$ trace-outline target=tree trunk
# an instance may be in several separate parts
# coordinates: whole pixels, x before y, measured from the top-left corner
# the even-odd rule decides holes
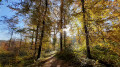
[[[20,48],[22,44],[22,34],[20,33],[21,38],[20,41]]]
[[[56,38],[56,34],[54,29],[54,33],[53,42],[54,50],[55,50]]]
[[[48,1],[49,0],[45,0],[45,4],[46,6],[43,18],[43,21],[42,26],[43,24],[41,34],[39,47],[38,52],[37,59],[39,59],[41,54],[42,43],[44,35],[45,28],[44,30],[45,26],[45,19],[47,11]]]
[[[64,31],[64,48],[66,48],[66,31]]]
[[[86,43],[87,53],[87,57],[90,58],[91,58],[90,50],[89,41],[89,32],[87,28],[87,24],[85,18],[85,11],[84,4],[84,0],[81,0],[82,4],[82,6],[83,18],[84,26],[86,39]]]
[[[37,44],[38,34],[39,26],[39,22],[37,25],[36,32],[35,43],[35,49],[34,56],[35,58],[37,48]]]
[[[25,45],[27,45],[27,37],[25,37],[25,38],[24,49],[26,46]]]
[[[9,47],[11,47],[11,43],[13,34],[13,30],[11,33],[11,37],[9,41]]]
[[[45,22],[43,20],[43,25],[41,35],[40,39],[40,43],[38,52],[37,59],[39,59],[41,54],[42,41],[43,41],[44,34],[44,30]]]
[[[31,48],[32,50],[33,42],[34,36],[34,32],[33,30],[32,37]]]
[[[81,44],[80,34],[79,36],[78,43]]]
[[[62,47],[62,32],[60,32],[60,50],[61,52],[63,48]]]
[[[66,30],[64,30],[64,48],[66,48]],[[64,14],[64,29],[66,29],[66,18]]]
[[[60,51],[62,51],[63,50],[62,45],[63,45],[62,40],[63,39],[62,36],[62,32],[63,34],[62,29],[63,23],[62,19],[63,15],[62,16],[63,12],[63,0],[61,0],[61,4],[60,11],[60,24],[61,22],[60,27]]]

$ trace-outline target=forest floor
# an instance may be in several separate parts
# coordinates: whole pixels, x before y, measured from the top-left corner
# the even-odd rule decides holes
[[[34,64],[29,67],[72,67],[74,66],[69,66],[71,65],[67,62],[63,60],[59,59],[58,59],[54,56],[52,56],[47,59],[43,61],[39,61],[38,59],[37,63]]]

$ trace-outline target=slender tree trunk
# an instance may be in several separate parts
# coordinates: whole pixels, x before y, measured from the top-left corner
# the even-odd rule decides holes
[[[47,11],[48,1],[49,0],[45,0],[46,3],[45,4],[46,6],[43,18],[42,26],[43,24],[41,34],[39,47],[38,52],[37,59],[39,59],[41,54],[42,43],[44,35],[45,27],[45,19]]]
[[[54,28],[54,34],[53,41],[54,51],[55,49],[56,39],[56,35],[55,30]]]
[[[64,48],[66,48],[66,31],[64,30]],[[64,14],[64,28],[65,30],[66,28],[66,20],[65,19],[66,19]]]
[[[9,47],[11,47],[12,38],[13,34],[13,30],[11,33],[11,37],[9,41]]]
[[[64,48],[66,48],[66,31],[64,31]]]
[[[78,42],[80,45],[80,33],[79,29],[77,30],[78,34]]]
[[[40,43],[38,52],[37,59],[39,59],[41,54],[42,43],[44,35],[44,30],[45,22],[43,20],[43,25],[41,35],[40,39]]]
[[[66,31],[64,29],[64,48],[66,48]],[[64,28],[66,28],[65,24],[65,20],[64,23]]]
[[[22,34],[20,33],[21,38],[20,41],[20,47],[22,44]]]
[[[35,57],[37,49],[37,44],[38,36],[39,24],[38,22],[37,26],[36,31],[35,43],[35,47],[34,56]]]
[[[81,0],[82,4],[82,6],[83,18],[84,26],[86,38],[86,43],[87,53],[87,57],[90,58],[91,58],[90,50],[89,41],[89,32],[87,28],[87,24],[85,18],[85,11],[84,4],[84,0]]]
[[[62,32],[60,32],[60,50],[61,52],[63,48],[62,47]]]
[[[80,34],[79,36],[78,43],[81,44],[81,40],[80,42],[81,38],[80,40]]]
[[[62,36],[63,30],[62,32],[63,20],[62,21],[63,14],[62,16],[63,12],[63,0],[61,0],[61,4],[60,11],[61,15],[60,13],[60,24],[61,22],[60,27],[60,51],[62,51],[63,50],[62,45],[63,45],[62,40],[63,39]]]
[[[31,48],[32,49],[33,42],[34,36],[34,32],[33,30],[32,37]]]
[[[27,45],[27,37],[25,37],[25,38],[24,49],[26,46],[25,45]]]
[[[37,50],[37,46],[38,38],[38,34],[39,30],[38,32],[40,26],[40,22],[42,21],[39,21],[37,25],[36,32],[35,44],[35,48],[34,57],[35,57]],[[41,0],[40,1],[40,2],[39,7],[41,5]],[[39,9],[41,7],[37,8]],[[34,59],[37,60],[37,58]]]

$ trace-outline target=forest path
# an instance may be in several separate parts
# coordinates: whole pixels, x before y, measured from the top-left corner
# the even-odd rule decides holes
[[[52,57],[52,58],[45,62],[42,66],[43,67],[72,67],[74,66],[70,66],[68,62],[66,62],[63,60],[57,59],[56,57]]]
[[[52,56],[50,56],[46,59],[42,61],[40,60],[42,59],[38,59],[38,61],[37,61],[33,64],[27,67],[72,67],[74,66],[70,66],[70,63],[63,60],[59,59],[55,57],[56,53],[57,52],[52,52],[51,55]]]

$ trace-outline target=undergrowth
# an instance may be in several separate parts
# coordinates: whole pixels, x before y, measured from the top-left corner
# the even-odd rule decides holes
[[[95,66],[100,67],[101,65],[99,62],[92,59],[90,59],[83,57],[84,56],[79,54],[81,53],[77,53],[72,50],[74,49],[68,48],[67,48],[61,52],[58,52],[56,55],[57,58],[60,59],[65,60],[65,61],[70,63],[72,66],[77,67],[91,67]],[[103,66],[103,65],[102,64],[102,66]]]

